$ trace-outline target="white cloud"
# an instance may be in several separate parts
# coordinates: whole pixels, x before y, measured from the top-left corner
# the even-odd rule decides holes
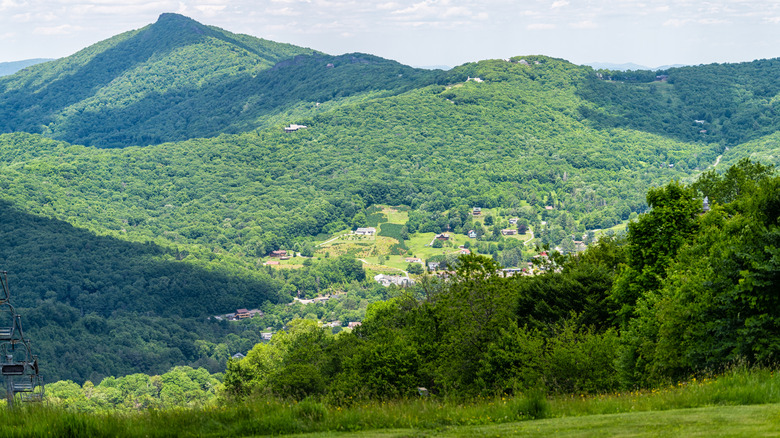
[[[274,16],[285,16],[289,17],[301,15],[300,9],[297,9],[289,7],[282,7],[284,8],[272,9],[267,9],[266,12],[267,13]]]
[[[224,5],[206,4],[208,5],[201,5],[195,6],[195,9],[201,12],[204,16],[209,17],[213,16],[222,11],[227,7]]]
[[[529,24],[526,28],[529,30],[549,30],[556,29],[557,26],[553,24],[547,23],[532,23],[534,24]]]
[[[33,31],[34,34],[39,35],[66,35],[74,33],[82,30],[83,28],[79,26],[75,26],[64,24],[64,25],[49,27],[36,27]]]
[[[553,2],[551,6],[552,9],[556,9],[564,7],[569,5],[570,4],[568,1],[564,0],[557,0]]]
[[[376,4],[376,9],[383,10],[391,10],[399,8],[400,6],[398,3],[394,2],[388,2],[386,3],[381,3],[377,5]]]
[[[681,27],[691,21],[690,19],[678,19],[674,18],[676,19],[672,19],[666,20],[663,24],[663,26],[668,27]]]
[[[26,3],[12,0],[0,0],[0,11],[3,11],[18,8],[24,7]]]
[[[572,22],[571,27],[577,29],[594,29],[599,28],[598,24],[590,20],[584,20],[579,22],[573,23]]]

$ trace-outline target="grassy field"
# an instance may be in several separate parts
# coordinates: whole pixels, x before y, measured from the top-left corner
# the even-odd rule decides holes
[[[35,436],[92,437],[113,436],[145,437],[198,436],[207,437],[285,435],[320,437],[402,437],[557,436],[570,437],[615,436],[635,437],[654,436],[716,437],[723,436],[780,436],[780,376],[770,370],[751,370],[737,369],[714,379],[693,380],[680,384],[651,390],[587,396],[578,394],[548,397],[536,391],[517,397],[500,396],[465,400],[450,400],[433,397],[383,402],[379,401],[357,402],[347,406],[336,406],[310,399],[299,402],[262,398],[191,409],[92,414],[41,406],[12,410],[0,409],[0,436],[18,437]]]
[[[412,437],[531,437],[686,437],[780,437],[780,404],[748,406],[725,406],[616,414],[598,415],[583,417],[570,417],[478,426],[446,427],[434,430],[406,429],[376,430],[348,433],[331,432],[293,435],[300,438],[307,437],[315,438],[336,437],[342,438],[375,437],[391,438]]]

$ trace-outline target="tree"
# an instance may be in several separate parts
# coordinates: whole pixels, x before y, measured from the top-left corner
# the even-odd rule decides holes
[[[690,239],[698,229],[697,217],[702,207],[701,199],[697,198],[693,189],[674,181],[665,186],[648,190],[647,203],[653,209],[628,225],[628,264],[617,279],[612,295],[621,308],[620,312],[625,322],[632,313],[637,301],[640,297],[658,289],[666,275],[666,268],[680,247]]]
[[[407,267],[407,272],[408,270],[409,274],[416,275],[420,275],[424,273],[424,269],[422,265],[419,263],[409,263]]]

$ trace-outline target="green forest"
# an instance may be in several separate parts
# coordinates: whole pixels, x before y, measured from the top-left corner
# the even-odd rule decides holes
[[[362,325],[353,331],[331,336],[312,321],[299,320],[288,326],[287,332],[254,347],[245,359],[230,361],[224,378],[226,391],[240,397],[261,392],[282,398],[320,397],[336,404],[349,404],[364,400],[413,397],[421,387],[446,397],[471,397],[521,393],[538,388],[558,394],[600,393],[654,387],[724,370],[738,362],[772,365],[778,361],[778,308],[777,297],[780,200],[780,179],[771,167],[743,160],[722,175],[710,171],[689,185],[675,181],[648,191],[647,200],[652,209],[629,224],[626,237],[602,239],[582,254],[539,260],[551,269],[541,275],[504,277],[498,273],[499,265],[488,257],[470,255],[460,257],[455,276],[444,282],[428,276],[396,298],[370,305]],[[703,198],[710,200],[709,209],[704,209]]]
[[[0,80],[0,269],[8,271],[12,296],[50,383],[71,396],[93,385],[99,396],[89,409],[123,406],[167,407],[217,397],[217,385],[231,398],[257,394],[286,398],[322,397],[337,405],[348,400],[411,397],[418,386],[455,397],[527,391],[539,387],[555,392],[600,392],[658,385],[741,361],[765,365],[777,360],[775,333],[776,198],[778,59],[675,68],[660,72],[598,71],[560,59],[536,55],[468,63],[447,71],[418,69],[368,54],[333,55],[221,30],[176,14],[163,14],[156,23],[107,39],[66,58],[37,64]],[[363,226],[379,227],[385,253],[371,254],[379,264],[361,260],[359,241],[343,254],[321,244]],[[413,256],[426,238],[439,253],[426,252],[425,262],[444,262],[442,269],[456,271],[448,281],[422,274],[424,265],[384,266],[387,257]],[[167,372],[190,378],[195,396],[162,396]],[[137,374],[139,385],[156,388],[154,401],[137,402],[135,389],[116,394],[116,381]],[[418,282],[413,288],[382,287],[372,277],[393,270],[412,275]],[[472,255],[457,259],[457,246],[434,240],[433,232],[457,234]],[[542,276],[494,276],[500,267],[527,267],[530,261]],[[264,313],[245,321],[227,321],[223,316],[242,308]],[[280,265],[266,264],[274,250],[287,250],[291,258]],[[403,222],[388,222],[381,205],[403,211]],[[353,331],[319,325],[335,321],[364,323]],[[511,228],[530,240],[512,239],[501,232]],[[296,299],[334,298],[305,305]],[[712,209],[700,215],[705,196]],[[475,206],[490,213],[475,216]]]

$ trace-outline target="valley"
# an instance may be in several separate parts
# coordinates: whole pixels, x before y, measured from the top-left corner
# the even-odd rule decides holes
[[[778,360],[777,268],[779,131],[780,60],[678,67],[655,72],[598,70],[537,54],[470,62],[446,71],[417,69],[367,53],[334,55],[207,26],[179,14],[162,14],[156,23],[102,41],[65,58],[36,64],[0,79],[0,261],[56,399],[68,406],[90,410],[200,407],[258,399],[313,402],[316,415],[338,406],[414,399],[419,391],[458,400],[505,395],[521,399],[541,387],[548,395],[620,393],[628,388],[647,390],[723,371],[742,363],[762,369]],[[240,309],[259,311],[237,321],[217,317]]]

